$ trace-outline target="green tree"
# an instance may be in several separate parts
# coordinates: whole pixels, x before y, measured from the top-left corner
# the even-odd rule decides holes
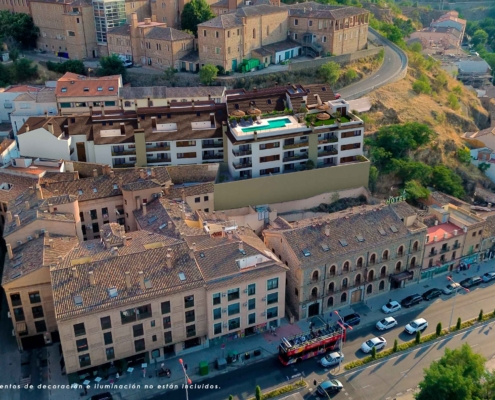
[[[30,15],[23,13],[12,13],[9,11],[4,10],[0,12],[0,40],[4,42],[12,42],[19,43],[22,48],[32,48],[36,46],[36,41],[39,34],[39,28],[35,26],[32,18]]]
[[[13,47],[9,52],[9,58],[14,62],[18,59],[20,54],[19,50],[15,47]]]
[[[454,350],[446,349],[444,355],[440,360],[432,362],[429,368],[424,369],[424,378],[419,384],[420,392],[415,395],[416,400],[432,400],[436,399],[455,400],[471,400],[478,399],[481,386],[481,378],[485,376],[485,360],[481,355],[474,353],[468,344],[465,344],[461,347]]]
[[[97,71],[98,76],[102,76],[121,75],[123,80],[125,81],[127,77],[127,71],[118,55],[114,54],[106,57],[101,57],[99,62],[100,66]]]
[[[218,69],[214,65],[208,64],[207,64],[201,68],[199,72],[199,78],[201,83],[205,85],[211,85],[214,81],[216,78],[218,73]]]
[[[418,42],[413,42],[409,47],[410,50],[415,53],[420,53],[423,49],[422,44]]]
[[[401,125],[400,124],[390,125],[380,128],[374,141],[374,145],[377,147],[381,147],[392,154],[392,158],[402,158],[407,155],[409,150],[415,150],[421,146],[426,144],[430,141],[433,134],[432,130],[427,125],[415,122],[408,122]]]
[[[340,76],[340,65],[332,61],[321,66],[318,71],[320,75],[325,81],[327,83],[331,85],[335,84],[339,78]]]
[[[164,78],[168,81],[173,82],[171,81],[175,81],[176,77],[176,71],[173,67],[169,67],[164,70]]]
[[[393,351],[394,353],[397,352],[398,348],[398,340],[396,339],[394,340]]]
[[[414,91],[418,94],[426,94],[428,95],[432,93],[432,89],[429,83],[420,80],[416,80],[418,81],[414,82],[412,87]]]
[[[482,29],[478,29],[474,34],[471,39],[471,44],[475,45],[473,46],[477,46],[479,45],[484,46],[487,42],[488,38],[488,34],[483,30]]]
[[[15,77],[16,82],[24,82],[34,78],[38,78],[37,65],[33,65],[31,60],[25,58],[21,58],[14,63]]]
[[[13,81],[12,72],[12,68],[7,68],[4,64],[0,63],[0,87],[5,87],[9,85]]]
[[[201,23],[205,22],[215,17],[215,16],[207,2],[204,0],[193,0],[184,6],[181,16],[181,26],[183,30],[187,30],[191,32],[197,36],[197,25]]]
[[[456,110],[460,108],[459,102],[457,96],[453,93],[449,93],[448,98],[447,96],[448,105],[454,110]]]
[[[412,180],[405,183],[405,190],[407,194],[407,198],[411,200],[425,199],[429,197],[430,193],[430,191],[419,182],[415,180]]]
[[[482,172],[484,173],[485,172],[490,168],[491,164],[489,163],[482,162],[478,165],[478,169]],[[1,78],[0,80],[1,82]]]
[[[415,338],[415,342],[416,344],[420,344],[421,342],[421,333],[422,332],[418,331],[417,330]]]
[[[460,316],[457,320],[456,326],[456,330],[460,330],[461,328],[462,322]]]
[[[414,180],[418,181],[422,185],[428,185],[430,181],[433,168],[421,162],[410,160],[412,159],[392,159],[393,168],[396,172],[397,176],[401,178],[403,182]]]
[[[439,336],[441,335],[442,331],[442,324],[443,323],[439,322],[436,327],[436,335]]]
[[[260,385],[256,386],[255,392],[255,396],[256,400],[260,400],[262,399],[262,395],[260,386],[258,386]]]
[[[454,172],[448,168],[443,165],[438,165],[433,168],[432,175],[432,185],[439,190],[456,197],[461,198],[465,195],[464,189],[462,185],[462,179]]]
[[[437,92],[439,92],[447,88],[448,83],[446,74],[444,72],[440,71],[433,81],[433,89]]]
[[[229,395],[229,400],[233,400],[233,395]]]
[[[373,347],[371,353],[371,357],[372,359],[376,359],[376,347]]]
[[[374,166],[372,166],[370,167],[369,176],[369,188],[372,193],[374,193],[376,189],[376,184],[378,180],[379,173],[378,169]]]
[[[481,309],[479,313],[478,320],[479,321],[481,322],[483,319],[483,309]]]
[[[67,72],[71,72],[76,74],[83,75],[87,72],[86,71],[84,64],[81,60],[67,60],[67,61],[60,63],[53,62],[49,61],[47,63],[47,69],[53,71],[63,74]]]
[[[458,149],[456,154],[459,161],[460,162],[464,164],[470,164],[471,162],[471,156],[470,151],[467,147],[463,147]]]

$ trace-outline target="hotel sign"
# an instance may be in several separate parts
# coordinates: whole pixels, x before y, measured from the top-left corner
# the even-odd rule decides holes
[[[404,201],[406,201],[407,197],[405,190],[404,190],[400,196],[394,197],[391,196],[386,202],[386,204],[392,204]]]

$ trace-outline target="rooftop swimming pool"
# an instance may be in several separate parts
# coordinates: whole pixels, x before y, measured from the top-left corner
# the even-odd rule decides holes
[[[255,123],[252,127],[242,128],[242,132],[246,133],[251,132],[256,132],[265,130],[285,127],[286,125],[291,123],[291,120],[288,118],[283,118],[279,119],[263,120],[261,125],[259,125]],[[267,122],[266,124],[263,122]]]

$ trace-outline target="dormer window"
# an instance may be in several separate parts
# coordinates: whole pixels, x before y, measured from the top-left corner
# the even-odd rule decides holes
[[[67,92],[67,87],[62,87],[61,90],[61,92]]]
[[[114,91],[114,87],[109,87],[108,91],[109,90],[110,91]]]
[[[101,91],[104,89],[102,87],[98,87],[97,90],[97,91]]]
[[[87,87],[86,86],[83,90],[85,91],[83,92],[89,92],[89,88]]]

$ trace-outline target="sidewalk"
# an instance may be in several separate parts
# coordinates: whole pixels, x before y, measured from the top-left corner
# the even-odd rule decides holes
[[[115,378],[101,381],[99,385],[109,385],[111,386],[97,388],[92,380],[86,396],[81,388],[70,390],[50,390],[50,400],[65,400],[86,399],[95,394],[106,392],[111,392],[118,399],[133,400],[144,399],[175,388],[180,388],[185,381],[179,359],[183,359],[184,363],[188,365],[188,373],[193,385],[216,376],[277,355],[278,344],[281,338],[309,330],[309,322],[313,322],[317,327],[328,321],[333,324],[337,322],[337,316],[332,313],[300,321],[292,325],[284,319],[277,331],[277,336],[267,333],[260,334],[240,339],[225,342],[223,349],[221,344],[212,345],[208,348],[192,353],[160,361],[157,365],[151,364],[147,365],[145,377],[140,367],[129,373],[125,373],[116,383]],[[374,323],[383,316],[380,310],[382,305],[391,298],[398,301],[407,296],[416,293],[420,294],[430,288],[442,288],[448,284],[447,273],[428,279],[411,282],[404,288],[394,290],[373,296],[362,303],[342,307],[338,312],[343,316],[353,312],[359,313],[361,317],[360,327],[370,323]],[[59,345],[49,347],[50,363],[50,385],[67,385],[67,377],[61,375],[59,362],[60,358]],[[495,267],[495,259],[481,264],[479,272],[476,265],[469,270],[453,274],[454,279],[458,281],[476,275],[481,275],[488,271],[493,271]],[[239,360],[227,366],[226,370],[220,371],[216,369],[215,361],[222,357],[226,358],[230,351],[236,351],[239,356]],[[171,378],[155,377],[155,368],[159,369],[162,362],[171,370]],[[205,376],[199,376],[199,364],[202,360],[209,363],[209,373]],[[112,387],[111,385],[131,385],[131,388]],[[249,360],[245,360],[245,352],[250,354]],[[255,357],[255,351],[260,352]],[[152,385],[153,389],[145,387]]]

